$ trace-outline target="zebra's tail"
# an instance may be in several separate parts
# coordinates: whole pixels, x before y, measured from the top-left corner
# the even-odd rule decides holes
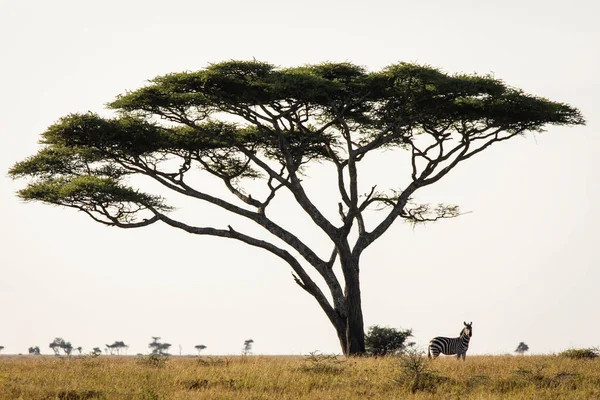
[[[430,350],[431,346],[429,343],[428,348],[428,353],[427,355],[429,359],[431,359],[431,355]]]

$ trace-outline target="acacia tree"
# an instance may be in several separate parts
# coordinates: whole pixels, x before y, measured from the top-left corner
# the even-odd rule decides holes
[[[215,64],[196,72],[175,73],[155,78],[145,87],[120,96],[108,106],[117,111],[117,118],[105,118],[93,113],[67,115],[42,133],[43,150],[14,166],[9,172],[12,177],[29,177],[29,185],[17,193],[22,198],[78,209],[99,223],[122,228],[138,228],[161,222],[190,233],[232,239],[269,251],[291,267],[295,282],[315,299],[336,330],[344,355],[361,354],[365,350],[359,274],[361,254],[399,219],[422,222],[459,216],[458,206],[417,204],[411,200],[421,189],[439,181],[459,164],[496,143],[551,125],[576,125],[585,123],[579,111],[568,105],[527,94],[491,76],[448,74],[428,66],[399,63],[373,73],[351,63],[327,63],[282,69],[263,62],[233,61]],[[171,203],[153,192],[140,190],[131,176],[145,176],[176,193],[221,209],[255,224],[264,234],[237,227],[228,219],[220,226],[198,226],[173,217]],[[398,150],[398,160],[407,162],[404,176],[396,167],[397,187],[377,188],[376,183],[359,180],[366,155],[384,150]],[[284,226],[272,211],[275,200],[297,204],[332,250],[323,254]],[[329,200],[339,217],[332,218],[306,190],[307,167],[318,162],[327,165],[335,174],[332,183],[337,195]],[[207,178],[216,178],[231,195],[223,195]],[[366,215],[369,210],[380,210],[378,216]],[[312,272],[322,279],[321,287]]]
[[[197,351],[198,351],[198,355],[200,355],[201,351],[207,348],[207,346],[203,345],[198,345],[194,346]]]
[[[60,355],[60,350],[62,349],[65,354],[66,355],[70,356],[72,352],[73,348],[72,344],[71,343],[66,341],[62,338],[55,338],[54,341],[49,344],[49,346],[54,352],[56,356]]]
[[[157,355],[169,355],[168,350],[171,346],[172,345],[168,343],[164,343],[160,342],[161,337],[152,337],[153,341],[147,346],[153,351],[150,353]]]
[[[111,355],[115,354],[120,355],[123,350],[128,348],[130,346],[126,345],[123,341],[116,341],[112,344],[106,344],[106,347]]]

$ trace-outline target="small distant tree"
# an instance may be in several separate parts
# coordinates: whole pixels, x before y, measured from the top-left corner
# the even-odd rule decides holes
[[[60,348],[55,342],[51,342],[49,345],[49,346],[53,351],[56,356],[60,355]]]
[[[171,346],[172,345],[168,343],[164,343],[160,342],[161,337],[152,337],[153,341],[147,346],[151,349],[152,354],[159,355],[169,355],[168,350]]]
[[[201,351],[205,349],[206,348],[208,347],[204,345],[196,345],[195,348],[198,351],[198,355],[200,355]]]
[[[244,341],[244,346],[242,352],[243,355],[249,355],[252,349],[252,346],[254,342],[252,339],[249,339]]]
[[[0,353],[4,348],[4,346],[0,346]]]
[[[54,341],[49,344],[49,346],[54,352],[56,356],[60,355],[60,350],[61,350],[65,353],[63,354],[70,356],[73,350],[73,347],[71,343],[66,341],[62,338],[56,337]]]
[[[92,351],[92,354],[96,356],[98,356],[102,354],[102,350],[98,347],[94,347]]]
[[[106,347],[111,356],[115,354],[119,355],[130,346],[126,345],[123,341],[116,341],[112,344],[107,344]]]
[[[33,346],[35,347],[29,347],[28,352],[29,354],[34,355],[39,355],[41,354],[40,349],[38,346]]]
[[[75,349],[79,352],[80,355],[82,352],[82,347],[80,346]]]
[[[65,343],[64,339],[56,337],[49,345],[49,346],[57,356],[60,355],[60,351],[63,346]]]
[[[523,342],[520,342],[515,351],[517,353],[521,355],[522,355],[527,351],[529,351],[529,346]]]
[[[71,343],[70,342],[66,342],[62,347],[62,349],[67,356],[71,356],[72,350],[73,352],[73,347]]]
[[[406,349],[406,347],[413,346],[414,342],[405,343],[407,339],[412,336],[412,330],[398,330],[394,328],[382,327],[374,325],[369,328],[367,335],[365,337],[365,344],[367,353],[377,356],[382,356],[399,353]]]

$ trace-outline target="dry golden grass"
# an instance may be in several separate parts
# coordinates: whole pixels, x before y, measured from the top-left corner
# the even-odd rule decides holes
[[[467,356],[466,363],[452,358],[442,358],[429,362],[425,359],[371,358],[348,359],[293,357],[176,357],[154,362],[148,357],[74,357],[70,359],[40,356],[0,357],[0,399],[277,399],[572,399],[600,399],[600,360],[575,360],[554,356]]]

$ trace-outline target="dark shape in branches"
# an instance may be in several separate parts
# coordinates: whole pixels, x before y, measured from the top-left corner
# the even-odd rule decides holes
[[[235,240],[268,251],[290,267],[294,281],[316,300],[336,331],[344,355],[365,353],[363,317],[359,275],[361,255],[398,220],[421,223],[460,216],[459,206],[448,204],[418,204],[414,199],[423,189],[443,179],[456,166],[496,144],[530,132],[541,132],[547,125],[582,125],[585,121],[578,110],[568,105],[527,94],[489,75],[448,74],[433,67],[407,63],[394,64],[374,73],[350,63],[326,63],[281,69],[267,63],[255,61],[225,61],[194,72],[175,73],[155,78],[149,85],[118,97],[109,107],[119,112],[115,118],[105,118],[93,113],[67,115],[42,133],[43,148],[35,155],[15,164],[8,173],[14,178],[27,177],[30,183],[17,194],[23,199],[77,209],[103,225],[125,228],[144,227],[158,222],[197,235],[208,235]],[[145,176],[173,192],[224,210],[255,224],[262,234],[230,225],[211,226],[193,225],[168,212],[173,209],[167,199],[131,186],[129,176]],[[406,156],[388,169],[399,179],[396,187],[380,188],[377,181],[365,182],[359,179],[367,155],[391,149]],[[271,206],[276,200],[289,202],[285,213],[297,213],[313,223],[322,243],[328,243],[332,253],[325,255],[312,248],[297,234],[285,228]],[[319,208],[305,186],[309,166],[318,163],[330,169],[335,196],[329,196],[340,217],[335,219]],[[216,178],[232,196],[224,196],[203,178]],[[367,214],[368,210],[380,210],[379,219]],[[225,115],[243,122],[232,123]],[[255,180],[251,194],[248,183]]]

